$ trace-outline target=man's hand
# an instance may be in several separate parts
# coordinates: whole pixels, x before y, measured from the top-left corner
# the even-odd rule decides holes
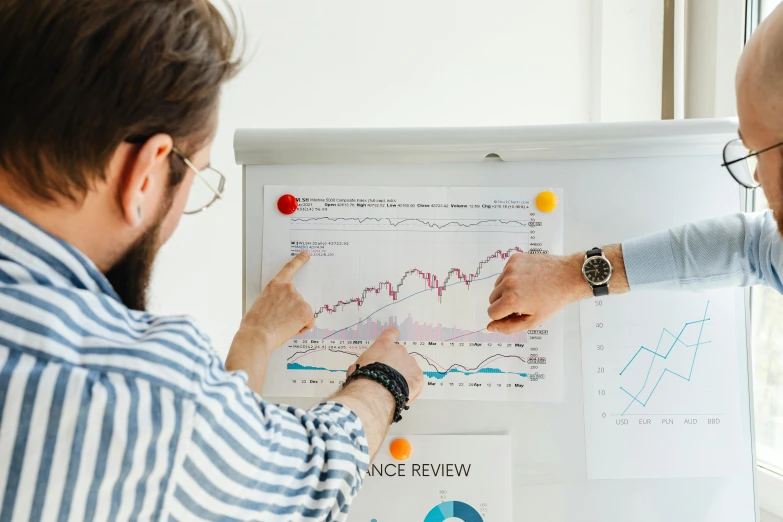
[[[489,298],[490,306],[487,313],[492,320],[487,327],[487,331],[508,334],[529,330],[540,324],[572,302],[592,296],[592,291],[581,272],[584,254],[576,254],[569,256],[515,254],[509,260],[495,283],[495,287]],[[629,290],[623,262],[621,248],[617,245],[603,250],[613,267],[613,272],[610,282],[610,293],[617,293]]]
[[[423,387],[424,378],[422,370],[414,358],[409,355],[405,347],[396,343],[400,334],[397,329],[388,329],[383,332],[371,346],[356,361],[361,367],[376,362],[386,364],[399,372],[407,381],[409,388],[409,403],[418,397]],[[352,365],[348,370],[348,377],[353,372],[356,366]]]
[[[370,457],[374,456],[385,437],[391,423],[396,404],[390,392],[378,383],[368,379],[356,379],[330,399],[336,401],[351,409],[361,420],[368,442]],[[400,335],[396,329],[390,329],[383,332],[372,346],[358,358],[357,363],[362,366],[376,362],[383,363],[397,370],[407,381],[409,388],[409,404],[419,395],[423,387],[424,377],[422,371],[413,357],[409,355],[405,347],[394,343]],[[355,370],[355,363],[348,371],[348,376]]]
[[[273,350],[283,345],[291,338],[312,328],[315,320],[312,308],[298,292],[292,282],[295,275],[310,259],[309,253],[304,251],[289,261],[277,275],[270,281],[242,320],[239,330],[253,331],[264,336],[269,344],[269,348]]]
[[[305,251],[293,258],[267,285],[243,319],[232,343],[225,365],[229,371],[244,369],[248,374],[250,387],[260,394],[269,357],[273,350],[283,345],[291,338],[313,327],[314,317],[312,309],[297,291],[292,282],[296,273],[310,258],[309,253]]]

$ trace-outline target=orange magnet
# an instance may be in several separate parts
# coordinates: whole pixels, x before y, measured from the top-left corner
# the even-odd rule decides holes
[[[549,212],[553,211],[556,207],[558,203],[557,196],[553,192],[549,191],[544,191],[539,194],[536,199],[536,204],[538,208],[541,212]]]
[[[411,444],[405,439],[396,439],[391,443],[390,448],[390,452],[393,458],[397,460],[405,460],[409,458],[411,454]]]

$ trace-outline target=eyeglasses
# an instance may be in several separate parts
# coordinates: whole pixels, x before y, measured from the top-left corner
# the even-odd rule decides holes
[[[737,183],[748,189],[754,189],[760,186],[755,178],[755,174],[758,164],[758,155],[783,145],[783,142],[777,144],[757,152],[749,150],[743,143],[741,139],[736,139],[727,143],[723,151],[723,155],[724,163],[721,165],[726,168]]]
[[[224,175],[215,169],[209,166],[204,169],[199,169],[180,151],[176,147],[172,147],[172,152],[185,163],[187,167],[194,171],[195,175],[201,180],[201,183],[195,183],[191,186],[187,201],[183,213],[191,215],[199,213],[205,210],[222,197],[224,190],[226,179]],[[144,144],[149,138],[141,135],[133,135],[126,138],[124,141],[131,144],[140,145]]]
[[[203,169],[198,169],[184,154],[175,147],[171,151],[184,162],[186,166],[192,170],[202,183],[195,183],[191,186],[186,205],[183,213],[190,215],[199,213],[205,210],[213,204],[217,200],[222,198],[226,180],[225,176],[217,170],[209,166]]]

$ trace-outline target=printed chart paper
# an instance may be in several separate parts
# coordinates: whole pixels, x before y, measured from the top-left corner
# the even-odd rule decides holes
[[[407,460],[397,461],[390,455],[389,445],[396,437],[389,438],[379,452],[369,470],[359,494],[349,510],[348,522],[507,522],[515,520],[512,514],[512,475],[509,437],[504,435],[479,436],[469,435],[425,435],[405,437],[411,444],[411,456]]]
[[[740,432],[739,379],[737,369],[739,358],[744,356],[742,329],[737,327],[739,297],[735,288],[701,293],[643,292],[589,299],[581,302],[581,317],[588,479],[714,477],[732,475],[741,471],[742,446]]]
[[[508,258],[517,253],[562,253],[562,203],[551,213],[538,212],[534,201],[541,188],[455,188],[264,186],[263,279],[265,285],[291,257],[306,249],[313,257],[295,278],[295,285],[315,311],[315,328],[297,337],[274,354],[264,394],[276,396],[327,396],[343,382],[346,370],[385,328],[396,327],[401,331],[400,340],[418,360],[426,376],[424,399],[560,401],[562,320],[556,318],[526,333],[507,335],[487,332],[489,296]],[[298,198],[298,211],[284,216],[277,208],[278,198],[288,193]],[[562,202],[560,190],[553,190]]]

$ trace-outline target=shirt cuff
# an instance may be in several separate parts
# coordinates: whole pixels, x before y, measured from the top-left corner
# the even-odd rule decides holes
[[[328,431],[343,434],[348,437],[355,450],[356,465],[360,472],[360,480],[368,469],[370,461],[368,444],[363,426],[360,419],[351,409],[337,402],[330,401],[318,405],[307,411],[312,415],[317,418]]]
[[[679,286],[679,276],[675,263],[673,252],[671,247],[669,231],[662,231],[622,242],[622,249],[623,259],[630,290],[648,290],[671,289]]]

